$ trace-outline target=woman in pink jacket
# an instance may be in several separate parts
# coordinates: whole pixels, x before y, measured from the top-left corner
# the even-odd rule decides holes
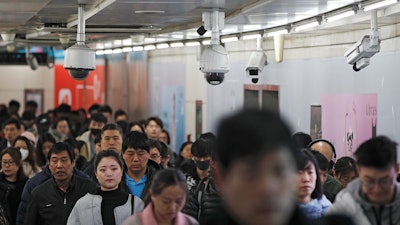
[[[146,206],[143,212],[135,214],[127,219],[124,223],[124,225],[159,225],[163,224],[174,225],[198,225],[198,222],[192,217],[181,212],[182,209],[186,201],[188,191],[185,176],[181,171],[172,168],[168,168],[163,170],[158,171],[154,177],[149,190],[149,195],[145,197]]]

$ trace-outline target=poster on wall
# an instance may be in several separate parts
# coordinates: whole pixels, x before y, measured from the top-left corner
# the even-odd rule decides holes
[[[83,108],[87,110],[91,105],[95,103],[100,104],[104,104],[105,100],[105,70],[104,66],[100,65],[96,65],[96,70],[90,72],[89,76],[83,80],[76,80],[72,78],[69,74],[68,70],[64,69],[62,65],[56,65],[55,68],[54,102],[54,106],[57,107],[61,104],[67,104],[71,106],[71,109],[75,110],[79,108]]]
[[[334,144],[338,158],[345,156],[350,156],[352,157],[355,151],[361,143],[370,138],[376,136],[377,124],[377,94],[373,93],[371,94],[327,94],[321,95],[322,125],[322,138],[329,140]]]

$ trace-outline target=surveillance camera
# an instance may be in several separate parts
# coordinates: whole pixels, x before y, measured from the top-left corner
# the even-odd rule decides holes
[[[95,51],[89,48],[88,46],[80,44],[75,44],[69,48],[65,51],[64,66],[65,69],[69,70],[70,75],[75,79],[78,80],[82,80],[86,78],[89,74],[89,72],[95,69]]]
[[[38,69],[39,65],[37,58],[33,55],[32,54],[28,54],[26,57],[27,62],[31,69],[34,70]]]
[[[245,70],[246,72],[247,77],[251,78],[252,83],[257,83],[259,79],[259,77],[265,65],[267,65],[267,59],[265,53],[261,50],[257,50],[259,51],[252,52],[252,53],[249,60]]]
[[[353,65],[353,70],[358,71],[364,68],[369,65],[370,59],[375,54],[380,51],[380,40],[378,36],[370,35],[365,35],[361,40],[357,42],[347,51],[346,50],[345,56],[347,59],[347,63]]]
[[[230,69],[229,56],[224,47],[218,44],[213,44],[208,46],[204,49],[200,59],[200,70],[205,74],[205,78],[209,84],[217,85],[223,82],[225,73],[229,72]]]

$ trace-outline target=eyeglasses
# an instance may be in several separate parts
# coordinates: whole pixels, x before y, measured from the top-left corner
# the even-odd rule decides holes
[[[151,153],[150,158],[155,159],[157,159],[161,157],[161,155],[157,154],[152,154]]]
[[[393,183],[393,179],[390,175],[390,177],[386,177],[378,180],[377,181],[373,180],[361,181],[361,184],[365,187],[369,189],[370,189],[374,188],[376,184],[380,186],[381,188],[385,189],[390,187]]]
[[[1,161],[1,165],[4,166],[11,166],[15,164],[15,161],[9,160],[11,161]]]

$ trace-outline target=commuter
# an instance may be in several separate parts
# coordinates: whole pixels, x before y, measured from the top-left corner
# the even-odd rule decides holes
[[[31,144],[31,141],[27,138],[22,136],[18,136],[15,140],[13,144],[13,147],[15,147],[19,149],[21,153],[22,161],[22,165],[24,173],[30,178],[32,177],[41,171],[41,169],[36,160],[36,151],[35,147]]]
[[[160,140],[161,149],[160,153],[161,157],[161,161],[160,165],[164,168],[170,167],[174,167],[175,166],[171,163],[171,159],[172,151],[168,146],[167,144],[161,141]]]
[[[164,129],[162,129],[159,137],[160,141],[162,141],[168,145],[170,145],[170,136],[168,131]]]
[[[107,119],[108,122],[113,122],[113,111],[111,107],[109,105],[105,104],[103,105],[101,105],[97,110],[98,112],[103,114]]]
[[[298,205],[305,215],[313,219],[321,217],[324,215],[328,207],[332,204],[326,197],[323,193],[323,189],[319,171],[319,167],[317,161],[311,152],[307,149],[302,149],[296,157],[297,163],[298,174],[297,175],[298,180],[297,187],[297,201]]]
[[[95,146],[95,155],[97,155],[101,150],[101,138],[100,134],[96,136],[94,140]],[[94,161],[95,157],[92,157],[91,160],[87,161],[85,165],[83,166],[81,170],[84,171],[89,167],[87,166],[92,166],[93,168],[94,164]]]
[[[296,147],[299,149],[307,148],[308,146],[312,141],[312,139],[310,135],[303,132],[296,132],[296,133],[292,135],[292,140]]]
[[[168,146],[168,153],[162,154],[163,164],[164,164],[164,168],[166,168],[166,166],[173,167],[175,167],[176,160],[178,159],[178,156],[176,152],[172,150],[169,146],[171,143],[170,135],[168,131],[164,129],[162,129],[159,139]],[[165,160],[168,160],[167,164],[166,162],[165,164]]]
[[[191,141],[185,141],[180,147],[179,154],[177,158],[175,160],[175,167],[179,168],[185,173],[193,162],[192,163],[192,158],[193,156],[191,152],[191,150],[193,142]]]
[[[332,202],[334,201],[336,196],[343,187],[342,186],[340,182],[335,179],[332,175],[332,169],[335,163],[336,157],[336,152],[333,144],[327,140],[323,139],[318,139],[316,140],[315,140],[309,144],[309,148],[312,150],[320,152],[329,162],[329,166],[326,177],[326,180],[323,185],[324,194],[328,197],[328,199]]]
[[[136,131],[143,133],[145,133],[145,132],[144,128],[142,124],[136,121],[134,122],[129,123],[128,128],[129,128],[129,132]]]
[[[336,162],[332,170],[334,178],[340,182],[342,184],[343,188],[347,187],[348,183],[358,177],[358,171],[357,173],[356,163],[354,159],[350,157],[346,156],[339,158]]]
[[[0,174],[0,203],[4,208],[7,219],[10,224],[15,224],[16,222],[17,211],[21,200],[21,197],[24,186],[28,178],[24,173],[22,166],[21,153],[17,148],[11,147],[6,147],[1,153],[1,167],[2,171]]]
[[[45,133],[48,133],[48,131],[51,125],[52,124],[51,119],[48,113],[44,113],[46,114],[42,114],[35,118],[35,124],[37,128],[38,132],[38,136],[39,136]]]
[[[94,114],[99,112],[98,109],[100,106],[99,104],[95,103],[93,104],[88,108],[88,112],[90,116]]]
[[[122,121],[123,121],[127,122],[128,120],[128,115],[124,110],[120,109],[118,109],[114,114],[114,120],[115,122]]]
[[[212,145],[209,144],[205,138],[199,137],[192,145],[191,151],[193,156],[192,158],[193,162],[191,167],[186,172],[186,176],[188,188],[190,190],[194,187],[196,187],[199,182],[208,175],[208,171],[210,166],[211,155]]]
[[[23,125],[23,129],[21,130],[32,132],[30,133],[34,134],[35,138],[38,137],[38,130],[35,123],[36,117],[36,115],[31,112],[27,111],[26,111],[22,113],[21,124]]]
[[[328,210],[327,214],[334,213],[341,213],[349,215],[353,217],[357,225],[364,225],[368,224],[375,225],[388,225],[399,224],[400,220],[400,185],[396,182],[396,177],[399,171],[399,166],[397,163],[397,143],[384,136],[378,136],[370,139],[362,143],[354,153],[357,165],[359,177],[351,182],[338,194],[334,203]]]
[[[56,143],[50,151],[48,156],[49,162],[49,166],[53,179],[49,179],[35,188],[32,192],[32,197],[28,205],[27,212],[26,210],[25,224],[39,225],[54,224],[66,224],[67,219],[77,200],[89,192],[93,193],[96,189],[97,185],[93,182],[84,178],[74,175],[73,171],[74,167],[74,153],[72,148],[66,143]]]
[[[120,184],[123,171],[123,163],[120,155],[114,151],[110,150],[105,150],[100,152],[96,155],[94,164],[96,177],[100,185],[100,186],[94,194],[88,193],[78,200],[69,216],[67,224],[70,225],[80,225],[93,224],[100,225],[104,224],[109,225],[121,225],[126,218],[135,213],[141,212],[144,208],[144,204],[142,200],[119,189],[119,184]]]
[[[51,134],[47,133],[43,133],[45,134],[40,135],[37,143],[36,152],[36,158],[37,164],[40,168],[44,168],[47,164],[47,157],[48,153],[51,148],[56,142],[54,138]]]
[[[10,224],[7,218],[6,213],[3,206],[0,203],[0,224],[4,225],[8,225]]]
[[[144,126],[145,130],[145,132],[150,139],[159,140],[161,131],[163,128],[163,123],[161,119],[158,117],[154,116],[147,119]]]
[[[269,111],[249,110],[244,110],[222,120],[219,125],[217,131],[218,175],[217,183],[224,202],[224,206],[215,211],[203,224],[212,225],[222,224],[281,225],[292,224],[301,225],[310,224],[308,220],[296,206],[296,197],[293,185],[296,178],[296,164],[295,157],[296,151],[291,141],[291,133],[289,129],[277,114]]]
[[[151,139],[148,139],[147,142],[148,142],[149,150],[149,159],[152,160],[158,164],[161,164],[161,146],[160,141],[155,140]]]
[[[95,145],[94,140],[96,136],[101,134],[101,130],[107,122],[107,118],[102,114],[100,113],[96,113],[91,115],[89,124],[88,126],[89,130],[83,133],[81,136],[77,137],[77,140],[81,140],[85,142],[87,147],[87,151],[81,153],[86,159],[90,161],[94,156],[95,154]]]
[[[38,106],[37,102],[33,100],[30,100],[26,102],[25,105],[24,109],[25,111],[29,111],[35,114],[36,116],[37,112]]]
[[[21,124],[19,120],[14,118],[8,118],[3,124],[4,138],[6,139],[1,140],[0,147],[1,145],[1,149],[0,150],[4,149],[6,147],[11,147],[17,137],[22,133],[21,130]]]
[[[13,99],[8,102],[8,112],[11,116],[13,115],[18,119],[20,118],[19,113],[20,106],[20,102],[16,100]]]
[[[158,164],[149,159],[149,147],[147,142],[147,138],[146,134],[134,131],[126,135],[124,139],[122,150],[122,155],[125,163],[126,169],[123,178],[124,187],[130,194],[134,195],[143,199],[146,195],[151,184],[152,179],[155,172],[161,168]]]
[[[201,224],[208,220],[208,217],[216,210],[222,206],[222,200],[216,186],[215,181],[217,163],[218,159],[216,153],[215,144],[216,146],[216,138],[214,134],[210,133],[205,133],[200,136],[200,138],[206,140],[208,148],[212,149],[211,150],[211,154],[210,169],[208,175],[199,182],[197,186],[192,188],[189,194],[188,199],[182,211],[187,214],[197,219]]]
[[[82,168],[87,162],[86,158],[81,155],[80,152],[80,145],[78,141],[72,138],[68,138],[70,139],[66,139],[64,142],[69,144],[72,148],[73,149],[75,158],[74,159],[75,164],[75,168],[79,170],[82,170]]]
[[[101,134],[100,143],[100,150],[112,150],[118,153],[119,154],[121,154],[122,149],[123,137],[123,132],[121,128],[118,124],[114,123],[109,123],[105,125],[104,125],[101,131],[100,136]],[[86,166],[86,167],[84,171],[93,181],[97,182],[94,169],[94,160],[90,161]]]
[[[171,168],[166,168],[168,169],[161,170],[156,173],[145,201],[146,207],[142,213],[135,214],[127,219],[124,223],[124,225],[153,225],[157,224],[176,225],[198,225],[198,222],[192,217],[181,212],[186,200],[188,189],[187,189],[185,177],[181,171]]]

